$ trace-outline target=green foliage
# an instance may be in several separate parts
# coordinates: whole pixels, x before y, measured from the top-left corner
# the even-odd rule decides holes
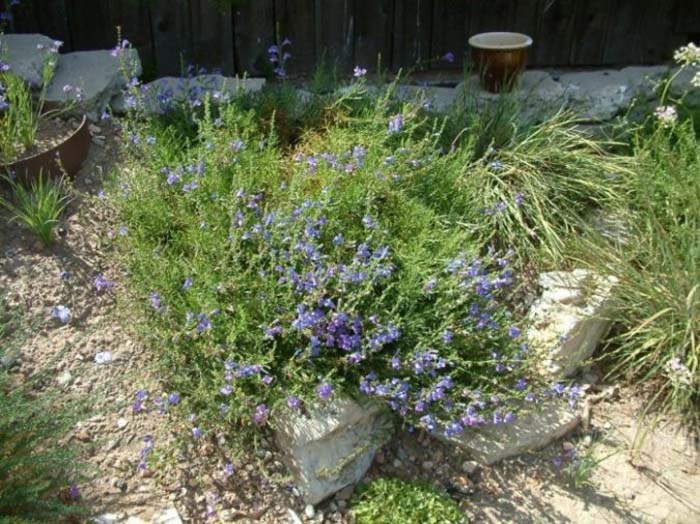
[[[308,129],[292,144],[279,140],[277,121],[265,121],[245,97],[213,109],[208,102],[189,115],[197,130],[183,135],[171,121],[130,122],[132,169],[123,170],[113,193],[128,234],[117,238],[145,333],[160,351],[173,388],[183,394],[206,428],[223,422],[252,428],[264,418],[256,415],[284,406],[291,394],[310,404],[318,401],[318,389],[327,382],[338,392],[360,395],[357,388],[390,404],[412,422],[433,429],[452,422],[470,400],[460,388],[521,399],[527,391],[513,391],[514,383],[527,372],[513,317],[505,303],[512,276],[506,257],[475,242],[471,228],[459,223],[459,216],[440,214],[418,188],[445,165],[440,162],[434,130],[418,106],[401,106],[403,125],[397,133],[387,130],[396,108],[388,98],[364,101],[362,86],[355,86],[330,109],[335,116],[322,127]],[[414,411],[408,407],[429,393],[434,400]],[[451,170],[463,171],[459,156],[451,156]],[[502,418],[510,408],[507,401],[496,410]],[[245,371],[246,375],[232,382],[225,377]],[[485,408],[482,416],[492,416],[493,408]],[[328,331],[337,323],[338,334]]]
[[[0,198],[0,205],[8,209],[12,215],[11,220],[19,222],[29,229],[46,246],[51,245],[54,239],[53,231],[62,213],[70,201],[70,197],[66,192],[66,185],[63,178],[58,181],[52,180],[40,173],[38,177],[31,181],[28,188],[20,182],[7,179],[12,189],[13,196],[11,201]]]
[[[69,488],[78,477],[80,466],[74,449],[62,440],[78,419],[77,411],[63,406],[64,399],[59,396],[36,391],[37,380],[33,379],[21,385],[15,384],[5,372],[0,369],[0,524],[44,524],[48,522],[57,523],[85,511],[69,496]],[[15,343],[18,330],[18,319],[4,308],[3,316],[0,320],[0,357]]]
[[[0,73],[0,163],[10,163],[21,157],[23,153],[34,145],[37,132],[41,119],[53,117],[61,111],[44,111],[44,102],[48,85],[53,77],[57,61],[58,46],[53,46],[46,50],[41,73],[40,89],[36,102],[31,89],[22,79],[8,70]],[[4,54],[0,49],[0,57]]]
[[[586,246],[591,262],[599,271],[616,276],[620,281],[616,291],[618,306],[613,314],[620,327],[604,354],[613,360],[613,373],[634,381],[657,385],[657,397],[687,416],[690,422],[698,428],[700,409],[700,283],[700,209],[697,204],[700,194],[700,143],[691,122],[687,121],[671,129],[657,127],[651,134],[641,133],[634,144],[637,167],[635,176],[627,180],[625,191],[628,199],[626,208],[617,211],[626,218],[631,239],[625,245],[595,244]]]
[[[356,516],[357,524],[464,524],[468,521],[461,513],[456,503],[447,497],[428,485],[394,479],[379,478],[361,487],[356,493],[352,501],[352,511]]]

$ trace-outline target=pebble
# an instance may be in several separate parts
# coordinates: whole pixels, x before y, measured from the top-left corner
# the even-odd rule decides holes
[[[57,377],[57,384],[61,387],[65,387],[69,385],[72,381],[73,378],[70,372],[66,370]]]
[[[9,369],[19,364],[20,360],[19,359],[19,353],[14,355],[3,355],[0,359],[0,367],[5,367],[3,368]]]
[[[127,419],[123,418],[119,418],[116,424],[118,429],[123,429],[127,426],[128,422]]]
[[[403,465],[402,464],[401,460],[397,459],[395,459],[392,464],[394,468],[399,468]]]
[[[463,462],[461,468],[463,472],[468,474],[471,475],[475,473],[480,467],[480,465],[475,461],[468,460]]]
[[[316,513],[314,506],[310,504],[307,504],[304,510],[304,514],[307,519],[313,519]]]
[[[423,469],[427,470],[431,470],[434,466],[434,463],[431,461],[426,461],[422,463],[422,465]]]
[[[110,362],[112,361],[112,356],[111,352],[107,351],[102,351],[104,352],[98,352],[95,356],[95,361],[98,365],[111,363]]]
[[[289,524],[302,524],[302,521],[298,514],[292,509],[291,508],[287,508],[287,513]]]
[[[471,482],[466,475],[457,475],[451,479],[451,483],[454,488],[459,492],[463,494],[471,494],[473,491],[473,487]]]

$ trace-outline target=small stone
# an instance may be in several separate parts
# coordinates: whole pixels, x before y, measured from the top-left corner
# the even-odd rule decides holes
[[[123,429],[128,425],[128,421],[124,418],[119,418],[116,423],[117,427],[119,430]]]
[[[434,463],[431,461],[424,461],[422,464],[423,469],[427,470],[431,470],[434,466]]]
[[[399,468],[403,465],[402,464],[401,460],[395,458],[392,464],[394,468]]]
[[[98,365],[107,364],[112,362],[112,356],[111,352],[107,351],[102,351],[104,352],[98,352],[95,356],[95,361]]]
[[[289,508],[287,508],[288,523],[291,524],[302,524],[302,521],[303,522],[299,516],[293,509]]]
[[[111,513],[106,513],[93,518],[93,522],[96,524],[116,524],[123,519],[123,515]]]
[[[10,369],[19,364],[20,363],[19,354],[15,354],[13,355],[3,355],[0,359],[0,367],[3,368]]]
[[[467,475],[456,475],[451,481],[451,485],[459,492],[463,494],[471,494],[473,491],[472,483]]]
[[[132,516],[127,519],[125,524],[147,524],[146,521],[145,521],[138,517]]]
[[[75,433],[75,438],[80,441],[83,442],[87,442],[91,441],[91,437],[89,433],[88,432],[84,430],[79,431]]]
[[[57,384],[61,387],[65,387],[69,385],[72,381],[73,378],[70,372],[71,371],[66,370],[57,377]]]
[[[463,472],[468,474],[469,475],[473,475],[480,467],[480,465],[475,461],[469,460],[463,462],[461,468]]]
[[[152,518],[152,524],[183,524],[180,516],[175,508],[171,506],[172,507],[167,508],[162,511],[155,514]]]
[[[94,124],[89,124],[88,128],[91,134],[95,135],[99,135],[101,133],[102,129],[98,126]]]
[[[307,504],[304,510],[304,514],[307,519],[313,519],[316,513],[314,506],[310,504]]]

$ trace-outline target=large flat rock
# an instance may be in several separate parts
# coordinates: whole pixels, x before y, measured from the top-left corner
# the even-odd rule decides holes
[[[266,83],[265,78],[248,78],[228,77],[216,74],[206,74],[192,77],[162,77],[144,85],[142,89],[144,108],[147,113],[154,114],[166,113],[177,104],[182,102],[201,103],[206,96],[210,97],[213,102],[224,101],[239,93],[248,93],[260,91]],[[113,108],[120,112],[121,108],[118,101],[113,101]]]
[[[61,104],[76,100],[75,89],[79,88],[82,92],[80,110],[93,116],[98,115],[107,108],[111,99],[122,91],[127,84],[127,80],[120,69],[120,59],[112,55],[110,50],[99,50],[97,51],[81,51],[60,55],[54,78],[47,91],[46,101],[50,103]],[[127,59],[133,66],[133,74],[137,76],[141,73],[141,67],[137,51],[133,49],[123,50]],[[65,86],[72,86],[71,90],[66,90]]]
[[[0,46],[6,55],[3,59],[10,67],[12,72],[34,87],[38,87],[41,82],[41,75],[45,58],[55,40],[40,34],[0,34]]]
[[[362,404],[347,398],[341,398],[310,412],[309,416],[284,411],[278,417],[278,423],[275,429],[275,437],[286,463],[307,504],[316,504],[347,486],[358,482],[369,468],[378,448],[390,438],[393,427],[386,409],[376,404]]]
[[[612,277],[603,277],[585,269],[577,269],[569,272],[559,271],[540,274],[539,284],[542,289],[542,295],[532,306],[528,316],[530,327],[527,332],[528,342],[532,350],[540,357],[539,361],[542,372],[552,378],[559,379],[575,373],[592,355],[610,325],[609,314],[613,298],[613,290],[617,280]]]
[[[442,432],[435,433],[438,439],[455,445],[461,450],[466,452],[483,465],[490,465],[501,460],[545,447],[557,439],[571,432],[578,424],[580,420],[579,416],[561,401],[553,400],[548,402],[526,407],[519,413],[515,421],[509,424],[489,425],[476,429],[466,429],[460,434],[448,437]]]

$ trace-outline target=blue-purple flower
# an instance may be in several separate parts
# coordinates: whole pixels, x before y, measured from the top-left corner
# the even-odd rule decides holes
[[[63,324],[69,323],[71,318],[71,311],[67,306],[63,305],[58,305],[53,308],[51,313],[51,317],[58,320]]]

